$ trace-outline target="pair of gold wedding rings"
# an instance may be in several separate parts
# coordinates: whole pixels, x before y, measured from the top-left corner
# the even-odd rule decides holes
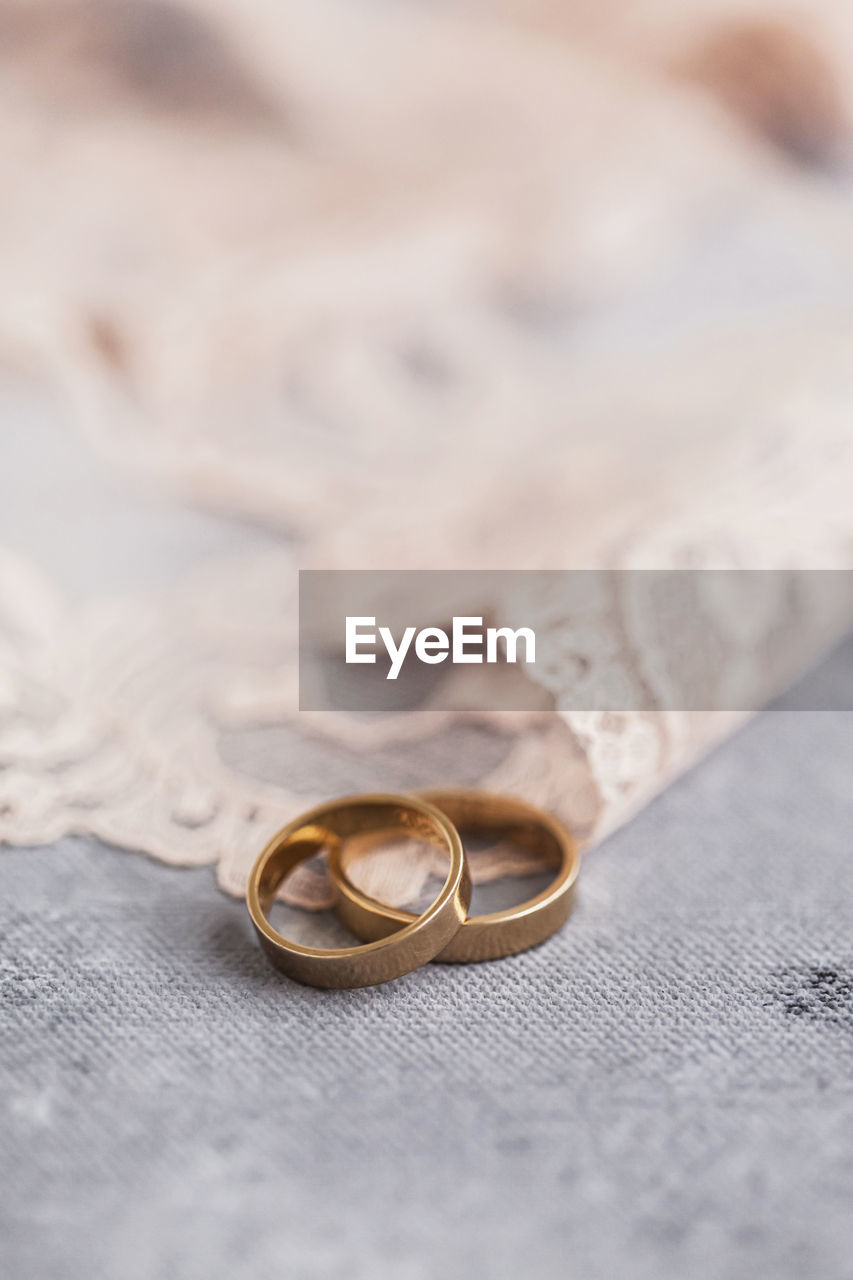
[[[411,795],[376,794],[345,797],[311,810],[290,823],[269,841],[253,866],[246,900],[261,946],[274,965],[299,982],[323,988],[357,988],[391,981],[433,960],[464,963],[488,960],[515,954],[543,942],[565,923],[572,909],[579,864],[578,846],[567,830],[551,816],[519,799],[470,790],[446,789]],[[420,916],[390,907],[360,891],[348,873],[353,861],[384,841],[402,838],[421,840],[445,850],[449,857],[449,870],[440,893]],[[284,879],[297,865],[327,849],[329,872],[334,891],[336,915],[363,944],[339,949],[312,948],[292,942],[270,925],[269,910]],[[462,836],[505,840],[541,857],[555,872],[555,878],[541,894],[506,910],[469,917],[471,882]]]

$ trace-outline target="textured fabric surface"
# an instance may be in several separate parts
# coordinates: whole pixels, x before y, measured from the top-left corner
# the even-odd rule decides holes
[[[77,839],[43,850],[4,851],[0,857],[2,1177],[0,1188],[2,1271],[11,1280],[184,1280],[253,1277],[555,1277],[717,1280],[845,1280],[853,1274],[853,856],[853,715],[776,710],[764,714],[585,860],[577,913],[562,934],[529,954],[484,966],[431,966],[383,988],[337,994],[301,988],[268,968],[254,942],[243,905],[216,891],[211,870],[178,871]],[[853,645],[846,646],[818,674],[822,681],[851,680]]]

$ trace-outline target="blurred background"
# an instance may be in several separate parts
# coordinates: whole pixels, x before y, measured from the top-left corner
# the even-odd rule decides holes
[[[524,695],[525,712],[299,713],[297,695],[297,569],[853,569],[853,7],[848,0],[240,0],[0,0],[0,839],[4,844],[0,965],[1,1214],[10,1280],[251,1278],[283,1267],[307,1277],[568,1275],[646,1280],[842,1280],[850,1258],[850,716],[797,711],[757,718],[699,770],[672,781],[742,721],[726,713],[572,712],[558,678]],[[492,966],[429,966],[383,989],[333,995],[296,987],[265,967],[238,897],[266,836],[300,810],[338,793],[445,784],[514,791],[557,812],[596,853],[585,859],[578,908],[568,928],[543,947]],[[841,635],[768,600],[751,603],[790,670],[801,670]],[[626,687],[650,693],[637,630],[612,603],[595,617]],[[402,903],[424,889],[426,868],[390,854],[381,869],[383,895]],[[327,905],[325,879],[308,868],[285,886],[291,905]],[[473,858],[478,884],[530,867],[487,849]],[[818,675],[828,693],[851,684],[850,643]],[[567,645],[567,681],[586,658]]]
[[[0,615],[4,662],[0,833],[20,845],[79,831],[184,864],[218,861],[221,884],[239,893],[259,839],[297,809],[334,791],[455,781],[509,787],[558,809],[585,838],[610,830],[731,725],[724,717],[550,715],[554,690],[542,691],[542,715],[388,717],[368,720],[296,712],[296,568],[847,567],[853,557],[853,357],[853,13],[833,0],[788,7],[734,0],[420,4],[187,0],[3,0],[0,4],[0,360]],[[633,638],[613,619],[627,679],[642,680]]]

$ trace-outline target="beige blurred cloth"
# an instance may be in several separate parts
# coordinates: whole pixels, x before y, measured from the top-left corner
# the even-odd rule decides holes
[[[71,400],[89,444],[117,467],[192,504],[287,535],[287,547],[220,558],[161,590],[95,592],[74,602],[21,547],[0,560],[4,677],[0,750],[0,836],[33,844],[76,830],[183,865],[217,861],[222,885],[237,893],[265,836],[299,809],[336,791],[460,781],[519,792],[558,811],[587,840],[609,831],[733,725],[735,716],[657,711],[616,716],[558,711],[565,691],[551,678],[538,713],[479,716],[424,711],[366,722],[296,711],[295,567],[847,567],[852,560],[853,240],[846,173],[848,86],[839,6],[821,4],[785,28],[755,6],[704,6],[694,23],[661,24],[662,5],[631,10],[647,35],[630,46],[620,35],[625,6],[517,11],[511,6],[288,5],[56,1],[0,5],[3,116],[0,128],[0,335],[10,366],[25,361]],[[806,665],[839,634],[839,618],[815,610],[785,628],[793,666]],[[627,635],[620,658],[628,681],[644,679],[639,638]],[[290,886],[295,901],[321,902],[323,888],[308,872]],[[411,897],[425,872],[400,865],[392,896]],[[739,71],[757,38],[763,42],[762,77]],[[479,861],[481,877],[507,869],[505,857]]]

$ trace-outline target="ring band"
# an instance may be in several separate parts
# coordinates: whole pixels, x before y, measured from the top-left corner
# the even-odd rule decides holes
[[[568,831],[551,816],[519,799],[460,789],[420,791],[417,796],[440,809],[466,835],[491,837],[498,835],[544,857],[558,872],[546,890],[531,899],[506,910],[468,917],[460,930],[434,958],[442,962],[477,962],[516,954],[544,941],[567,921],[573,906],[580,859],[578,845]],[[329,872],[336,890],[335,914],[357,937],[376,940],[410,925],[417,917],[410,912],[388,906],[360,890],[349,877],[348,867],[377,842],[368,837],[342,841],[329,852]]]
[[[429,802],[416,797],[378,794],[347,797],[309,811],[293,821],[271,839],[256,860],[248,882],[247,905],[262,947],[273,964],[301,983],[326,988],[354,988],[383,983],[412,971],[435,957],[448,944],[460,928],[470,905],[471,883],[460,837],[449,818]],[[450,857],[450,869],[438,897],[421,916],[408,915],[403,928],[396,926],[388,934],[366,944],[340,949],[311,948],[290,941],[271,926],[266,916],[281,882],[301,862],[328,848],[330,860],[346,840],[370,835],[375,845],[377,837],[398,836],[423,840],[446,850]]]

